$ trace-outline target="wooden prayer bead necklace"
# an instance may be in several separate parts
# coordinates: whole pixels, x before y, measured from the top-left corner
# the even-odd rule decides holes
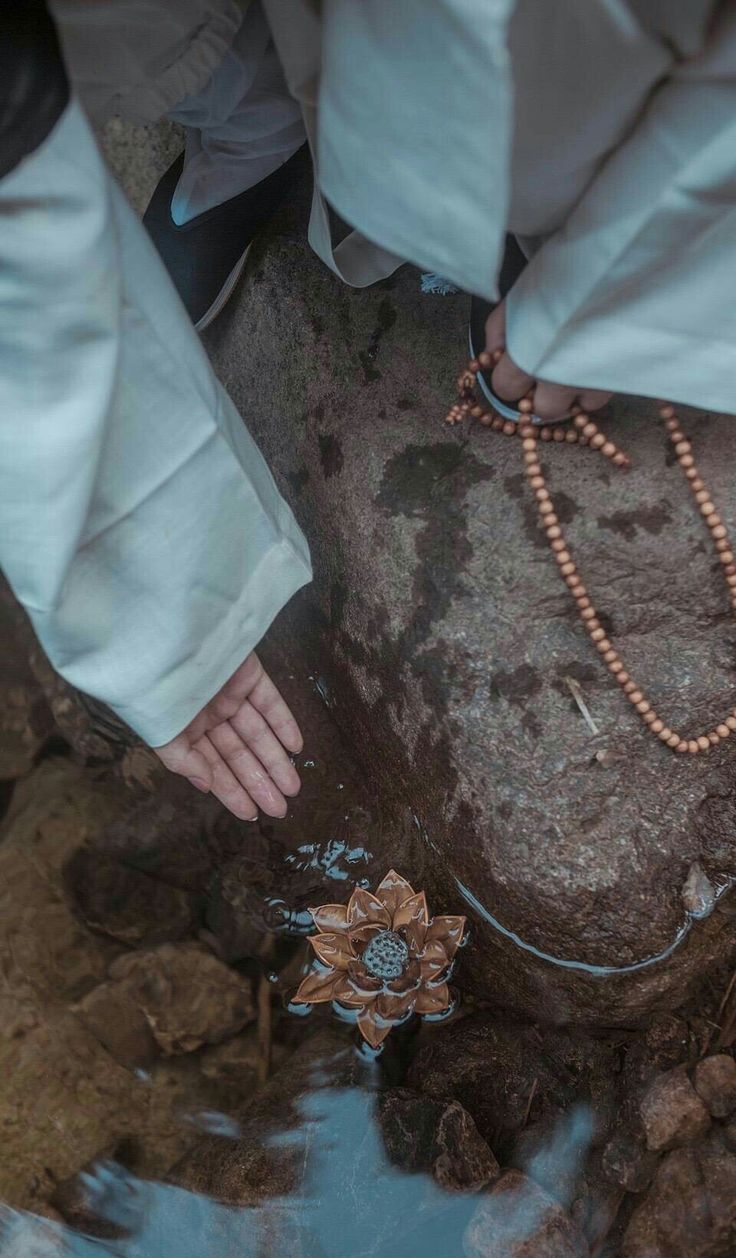
[[[496,432],[521,438],[526,477],[538,504],[539,516],[560,574],[575,601],[583,625],[600,656],[648,730],[664,744],[676,752],[696,754],[707,751],[736,732],[736,707],[710,731],[692,739],[686,739],[669,727],[659,716],[643,690],[631,677],[603,629],[595,607],[578,574],[569,546],[564,537],[539,460],[538,441],[586,445],[598,450],[618,467],[630,467],[630,458],[605,437],[580,407],[572,407],[573,427],[531,424],[523,418],[533,413],[530,395],[517,404],[521,419],[517,422],[505,420],[479,403],[474,392],[479,371],[494,367],[504,352],[498,349],[494,354],[485,351],[471,361],[457,380],[460,401],[450,408],[445,422],[454,425],[470,417]],[[663,401],[658,407],[676,456],[711,535],[729,592],[731,606],[736,614],[736,563],[727,532],[695,464],[690,443],[681,429],[672,405]]]

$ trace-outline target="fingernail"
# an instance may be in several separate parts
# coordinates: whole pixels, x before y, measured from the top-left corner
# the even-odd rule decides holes
[[[194,776],[187,779],[194,787],[203,793],[209,793],[210,787],[208,783],[204,779]]]

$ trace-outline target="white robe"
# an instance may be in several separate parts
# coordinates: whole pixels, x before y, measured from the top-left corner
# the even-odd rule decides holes
[[[507,228],[523,235],[533,259],[508,301],[508,348],[524,369],[557,382],[658,396],[722,411],[735,410],[736,305],[730,300],[736,248],[736,1],[559,0],[263,0],[293,93],[301,100],[319,171],[309,239],[327,263],[353,285],[369,284],[407,259],[491,298]],[[104,700],[154,745],[174,735],[214,692],[309,573],[306,546],[239,418],[218,386],[143,232],[105,175],[79,113],[73,106],[43,147],[0,184],[0,558],[54,665],[75,685]],[[238,22],[235,0],[56,0],[74,78],[86,98],[148,119],[203,86]],[[333,251],[323,194],[356,230]]]

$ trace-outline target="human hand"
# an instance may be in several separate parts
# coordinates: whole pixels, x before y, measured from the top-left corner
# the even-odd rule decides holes
[[[500,349],[505,352],[493,370],[490,383],[495,394],[504,401],[512,402],[525,396],[532,390],[533,413],[542,420],[553,421],[569,415],[571,408],[577,403],[585,413],[599,409],[609,400],[612,394],[608,392],[571,386],[565,386],[542,380],[536,380],[524,372],[513,360],[505,349],[506,339],[505,302],[501,302],[491,313],[486,322],[486,349],[492,353]]]
[[[211,791],[237,818],[256,821],[259,808],[269,816],[285,817],[288,806],[286,796],[296,796],[302,784],[288,754],[302,750],[303,740],[295,719],[255,653],[251,653],[220,690],[180,734],[166,744],[153,749],[164,765],[173,772],[184,776],[201,791]]]

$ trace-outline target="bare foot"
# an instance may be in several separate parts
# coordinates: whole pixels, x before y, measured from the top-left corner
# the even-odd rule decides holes
[[[255,653],[251,653],[221,689],[179,735],[165,745],[153,749],[167,768],[185,777],[202,792],[210,791],[238,818],[255,821],[259,809],[270,816],[285,817],[288,806],[286,797],[296,795],[302,783],[288,755],[302,750],[303,739],[295,719]]]
[[[521,398],[533,390],[532,400],[534,413],[538,418],[549,421],[559,420],[569,415],[571,407],[577,403],[586,412],[597,410],[611,398],[611,393],[574,386],[565,386],[542,380],[537,380],[526,374],[505,351],[491,375],[491,387],[498,397],[511,402]],[[486,322],[486,349],[490,352],[505,348],[506,339],[505,316],[505,302],[501,302],[489,316]]]

